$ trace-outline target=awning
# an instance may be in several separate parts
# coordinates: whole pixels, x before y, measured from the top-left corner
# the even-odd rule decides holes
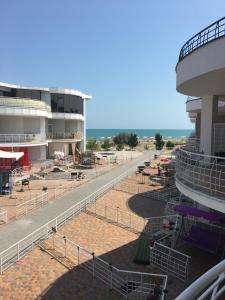
[[[17,160],[21,158],[22,156],[23,158],[24,152],[11,152],[0,150],[0,158],[16,159]]]

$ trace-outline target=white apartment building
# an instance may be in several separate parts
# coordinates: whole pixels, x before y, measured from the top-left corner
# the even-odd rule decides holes
[[[186,110],[189,114],[190,120],[195,123],[195,132],[194,136],[190,138],[189,143],[178,151],[176,161],[176,185],[180,192],[193,200],[196,205],[209,212],[219,212],[221,215],[225,213],[225,18],[222,18],[204,29],[195,35],[186,42],[181,49],[176,69],[176,88],[179,93],[189,96],[186,105]],[[225,260],[224,260],[206,273],[195,282],[177,298],[177,300],[198,299],[224,299]]]
[[[24,155],[23,159],[24,165],[28,164],[33,161],[37,161],[44,160],[53,156],[55,151],[59,151],[65,153],[65,155],[74,154],[78,151],[81,152],[85,151],[86,139],[86,101],[92,98],[91,96],[74,89],[56,88],[48,88],[28,87],[4,83],[0,82],[0,149],[8,151],[23,151]],[[1,160],[1,164],[5,163]]]

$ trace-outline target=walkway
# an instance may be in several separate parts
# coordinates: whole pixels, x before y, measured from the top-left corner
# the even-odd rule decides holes
[[[141,164],[146,160],[150,160],[155,152],[156,151],[149,151],[124,165],[117,168],[89,182],[59,198],[54,201],[46,206],[35,211],[26,217],[11,223],[1,228],[0,233],[0,252],[1,252],[25,237],[37,229],[56,217],[61,213],[65,211],[89,195],[119,176],[128,169],[139,164]]]

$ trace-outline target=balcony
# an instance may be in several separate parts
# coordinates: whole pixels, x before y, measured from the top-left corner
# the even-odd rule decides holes
[[[48,133],[47,135],[47,139],[50,140],[59,140],[63,141],[67,140],[72,141],[79,141],[83,139],[83,133],[80,131],[76,131],[78,132],[68,133]]]
[[[31,99],[25,98],[18,98],[4,97],[0,97],[0,112],[5,115],[16,114],[14,115],[20,114],[18,115],[24,114],[33,115],[48,116],[48,114],[51,110],[50,106],[45,103],[45,102],[38,100]]]
[[[182,148],[188,151],[195,152],[199,152],[200,150],[200,138],[198,137],[189,137],[187,141],[187,144]]]
[[[225,213],[225,158],[221,157],[213,156],[209,156],[195,152],[188,147],[184,148],[177,151],[176,162],[176,185],[179,190],[184,194],[195,201],[206,206]]]
[[[224,29],[225,25],[225,17],[224,17],[205,28],[188,40],[181,48],[178,61],[176,68],[177,76],[177,91],[186,95],[196,96],[209,95],[221,95],[225,94],[224,80],[225,74],[225,62],[224,58],[225,44],[225,33]]]
[[[43,145],[47,143],[40,134],[0,134],[0,144],[1,146],[5,145],[10,146],[10,145],[15,146],[21,146],[21,145],[25,146],[38,145]]]

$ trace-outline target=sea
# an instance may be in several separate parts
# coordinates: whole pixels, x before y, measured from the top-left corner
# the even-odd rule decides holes
[[[156,133],[160,133],[163,137],[165,139],[184,139],[188,137],[193,131],[193,129],[87,129],[86,133],[87,137],[87,139],[95,139],[99,140],[110,139],[119,134],[124,132],[129,133],[135,133],[138,137],[140,139],[145,140],[154,139],[154,137]]]

